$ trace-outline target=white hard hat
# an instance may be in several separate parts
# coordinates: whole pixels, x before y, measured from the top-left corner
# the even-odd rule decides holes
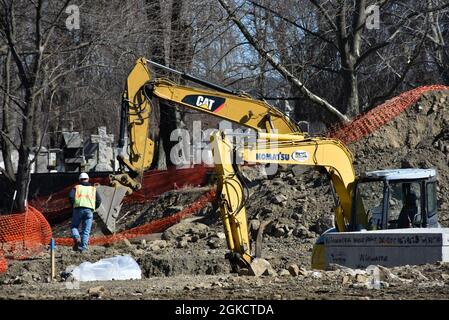
[[[80,179],[78,180],[89,179],[89,177],[87,173],[84,172],[80,174],[79,178]]]

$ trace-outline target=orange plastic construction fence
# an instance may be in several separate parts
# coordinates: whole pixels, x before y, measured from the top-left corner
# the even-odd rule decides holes
[[[88,244],[95,245],[101,245],[110,244],[121,240],[134,238],[153,233],[161,232],[185,218],[199,211],[215,198],[215,189],[211,189],[200,197],[190,205],[177,213],[173,215],[149,222],[149,223],[111,235],[107,236],[91,237]],[[73,240],[70,238],[56,238],[54,242],[58,245],[62,245],[69,246],[73,245]]]
[[[144,173],[144,175],[141,189],[124,198],[124,203],[140,203],[154,199],[157,196],[165,192],[188,185],[199,186],[204,186],[207,182],[207,173],[213,170],[213,168],[208,168],[202,165],[199,165],[192,168],[178,169],[172,167],[167,170],[152,170]],[[68,199],[68,194],[75,185],[70,185],[62,190],[47,196],[41,196],[30,201],[30,204],[43,213],[44,216],[50,221],[71,216],[71,206]],[[109,181],[107,176],[102,178],[91,178],[90,183],[108,185]]]
[[[7,261],[2,252],[0,250],[0,273],[3,273],[7,271]]]
[[[340,124],[330,129],[326,135],[329,137],[335,138],[341,140],[343,143],[348,144],[355,142],[367,136],[395,118],[406,109],[418,101],[422,94],[430,91],[445,90],[449,90],[449,86],[439,85],[431,85],[429,86],[424,86],[405,92],[394,98],[387,101],[365,113],[360,114],[347,124]]]
[[[41,251],[43,247],[49,243],[52,235],[51,227],[43,215],[37,210],[31,206],[28,206],[28,209],[23,213],[0,216],[0,249],[3,253],[5,257],[12,259],[22,259]]]

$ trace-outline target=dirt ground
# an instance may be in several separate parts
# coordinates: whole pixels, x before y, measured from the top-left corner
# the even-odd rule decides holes
[[[311,270],[310,262],[313,243],[319,235],[333,224],[333,199],[328,179],[318,171],[281,168],[275,176],[265,177],[262,166],[242,169],[248,180],[249,200],[247,204],[248,221],[253,239],[258,226],[262,220],[271,220],[265,232],[263,256],[272,265],[272,272],[256,277],[230,273],[230,267],[224,257],[227,250],[222,226],[216,209],[210,204],[193,217],[185,220],[162,233],[106,246],[91,246],[87,253],[79,254],[66,247],[57,247],[56,256],[58,275],[55,283],[49,280],[50,271],[49,252],[23,261],[9,261],[8,272],[0,276],[0,299],[377,299],[447,299],[449,291],[449,264],[441,263],[432,265],[389,268],[377,267],[381,279],[373,278],[370,270],[353,270],[335,266],[334,270],[322,271]],[[349,146],[355,156],[356,173],[374,169],[406,167],[434,168],[438,169],[438,208],[442,226],[449,227],[449,202],[447,196],[449,189],[449,125],[449,92],[436,92],[424,95],[417,103],[393,121],[363,140]],[[86,261],[94,262],[101,259],[125,254],[132,256],[142,269],[143,280],[98,282],[79,282],[61,279],[61,271]],[[118,229],[123,230],[175,213],[186,207],[212,186],[201,188],[185,188],[168,192],[149,203],[123,207]],[[69,221],[53,226],[54,237],[69,236]],[[100,228],[94,223],[93,235],[101,234]]]
[[[366,285],[366,275],[363,270],[356,271],[352,270],[318,271],[302,270],[303,274],[298,276],[284,275],[274,275],[256,277],[231,274],[224,269],[215,275],[199,271],[205,269],[201,264],[222,264],[216,260],[223,258],[224,249],[214,254],[201,256],[195,259],[196,264],[183,272],[176,271],[174,276],[158,275],[154,276],[146,274],[142,280],[90,282],[58,281],[49,284],[48,278],[49,257],[47,253],[38,260],[17,262],[11,267],[10,276],[1,276],[0,299],[175,299],[295,299],[396,299],[447,299],[449,295],[449,264],[441,264],[387,269],[385,276],[386,281],[382,281],[379,288],[371,288]],[[76,255],[67,248],[60,248],[57,259],[59,266],[86,260],[94,260],[121,252],[131,254],[138,261],[143,261],[145,254],[137,253],[135,248],[125,250],[94,247],[88,259]],[[293,245],[286,238],[277,243],[285,248]],[[176,259],[178,264],[187,257],[181,254]],[[161,252],[159,260],[171,259]],[[152,271],[143,265],[144,273]],[[18,274],[15,278],[12,274]]]

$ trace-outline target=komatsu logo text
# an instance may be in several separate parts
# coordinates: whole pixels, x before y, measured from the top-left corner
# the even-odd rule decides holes
[[[259,160],[278,161],[287,161],[290,159],[290,155],[279,152],[280,153],[256,153],[256,161]]]

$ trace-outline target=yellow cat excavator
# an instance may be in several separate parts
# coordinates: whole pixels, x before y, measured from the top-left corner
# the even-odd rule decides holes
[[[227,255],[233,269],[248,268],[255,257],[260,256],[261,249],[252,252],[247,227],[247,218],[245,206],[247,198],[243,176],[239,173],[235,160],[239,158],[249,163],[276,163],[286,165],[310,166],[323,169],[330,179],[335,201],[334,214],[336,227],[326,232],[347,232],[369,230],[376,232],[380,230],[408,228],[439,228],[436,201],[436,171],[432,169],[394,169],[369,172],[357,177],[353,167],[353,157],[347,147],[338,140],[321,137],[309,137],[304,134],[286,134],[256,133],[257,145],[233,145],[233,135],[245,135],[240,133],[226,133],[218,130],[211,138],[218,181],[217,195],[229,251]],[[312,252],[312,268],[324,269],[326,256],[323,235],[317,241]],[[383,246],[387,245],[392,238],[390,234]],[[408,234],[402,231],[400,241],[405,241],[403,236]],[[414,234],[411,240],[416,242]]]
[[[361,230],[381,230],[410,227],[430,228],[439,226],[436,211],[436,172],[432,169],[398,169],[374,171],[356,177],[353,166],[353,158],[347,147],[338,140],[321,137],[311,137],[301,131],[299,125],[275,108],[262,101],[255,100],[244,94],[239,94],[219,86],[140,57],[128,77],[122,102],[119,147],[124,147],[125,132],[128,133],[129,158],[118,156],[122,172],[110,177],[112,186],[98,186],[104,202],[98,212],[110,232],[115,232],[115,220],[118,215],[123,197],[141,187],[143,174],[152,164],[158,138],[151,135],[153,108],[158,99],[175,103],[179,106],[196,110],[254,129],[259,142],[256,147],[232,145],[232,135],[219,131],[212,135],[212,144],[218,181],[218,198],[229,251],[228,257],[233,268],[248,267],[255,256],[260,255],[260,249],[252,252],[248,234],[245,204],[248,198],[245,194],[244,181],[234,160],[236,154],[249,163],[275,163],[287,165],[312,166],[322,168],[330,177],[335,203],[335,231],[342,233]],[[166,79],[152,77],[148,63],[179,75],[182,79],[200,84],[207,89],[179,85]],[[326,255],[323,236],[315,244],[312,256],[312,267],[324,269]]]
[[[160,100],[168,101],[181,107],[196,110],[258,131],[284,133],[301,133],[300,126],[279,110],[263,101],[253,99],[246,94],[234,92],[226,88],[203,80],[188,74],[167,67],[143,58],[139,58],[128,76],[122,100],[120,127],[119,148],[128,147],[129,159],[121,154],[117,157],[120,165],[119,173],[110,176],[111,186],[97,186],[102,196],[103,204],[97,211],[109,231],[115,233],[115,221],[120,210],[123,197],[141,188],[143,173],[152,166],[157,144],[157,137],[152,136],[151,125],[157,125],[154,120],[154,105]],[[149,64],[166,70],[179,76],[181,79],[199,84],[208,89],[180,85],[167,79],[153,77],[148,66]],[[128,135],[128,146],[124,146],[125,142],[125,131]]]

